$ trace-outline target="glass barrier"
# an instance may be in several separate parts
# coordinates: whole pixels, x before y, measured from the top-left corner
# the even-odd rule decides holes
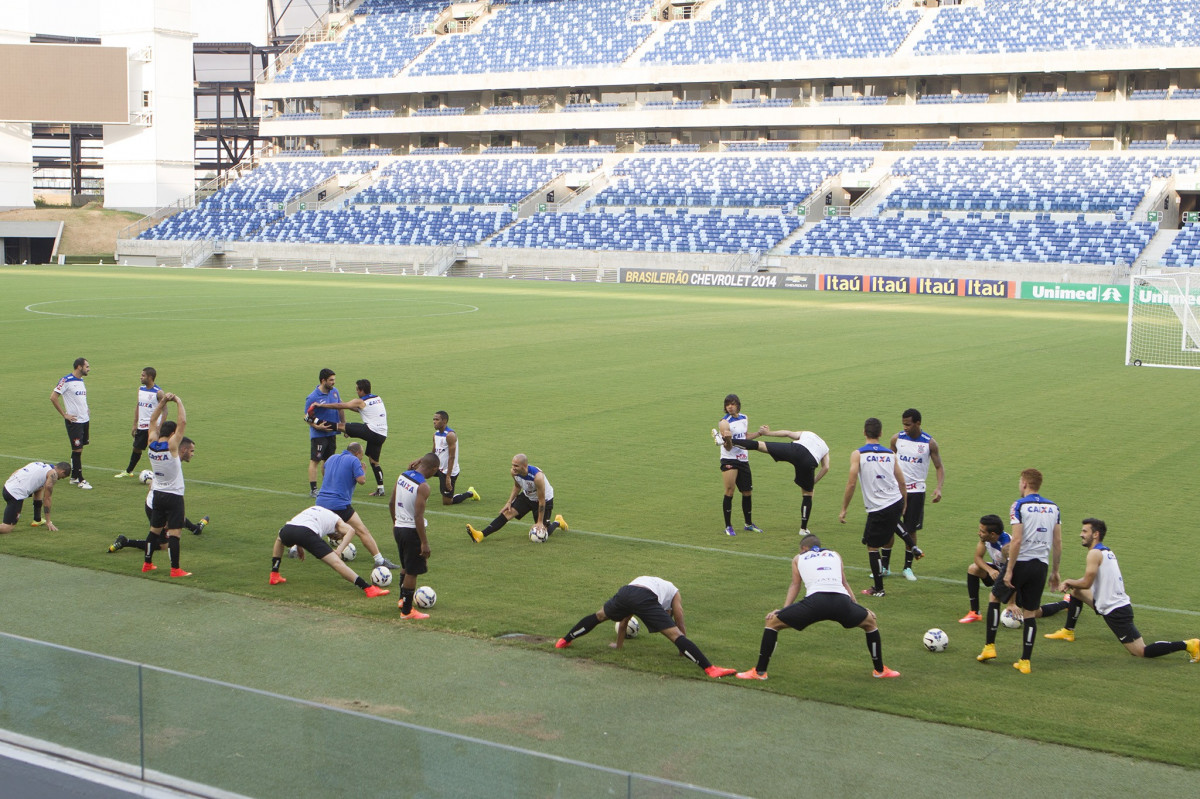
[[[733,795],[493,743],[104,656],[0,633],[0,729],[48,743],[54,752],[166,786],[185,784],[265,799],[419,796],[430,799],[517,797],[620,797],[656,799]]]

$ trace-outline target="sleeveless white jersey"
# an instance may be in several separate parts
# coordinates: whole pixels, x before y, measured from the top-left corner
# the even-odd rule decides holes
[[[153,468],[154,474],[151,490],[183,496],[185,492],[182,468],[182,463],[179,458],[171,454],[168,441],[156,441],[150,443],[148,447],[148,457]]]
[[[889,449],[879,444],[869,444],[860,448],[860,469],[859,480],[862,498],[867,512],[875,512],[894,505],[902,496],[894,474],[896,455]]]
[[[416,528],[416,522],[415,503],[420,485],[426,482],[425,477],[415,470],[410,470],[402,473],[397,477],[394,509],[395,510],[395,527]]]
[[[842,582],[843,566],[841,556],[832,550],[814,549],[798,555],[794,559],[806,590],[805,597],[818,593],[836,593],[849,596]]]
[[[90,421],[87,399],[87,391],[85,381],[72,373],[64,376],[55,387],[54,391],[63,397],[65,414],[76,416],[76,422],[81,423]]]
[[[459,449],[456,441],[455,456],[453,464],[448,464],[449,449],[447,437],[447,433],[454,432],[452,428],[447,427],[444,431],[435,431],[433,435],[433,451],[439,459],[439,471],[454,476],[459,474]]]
[[[1055,503],[1037,494],[1030,494],[1018,500],[1013,504],[1010,515],[1010,524],[1023,524],[1021,549],[1018,555],[1018,561],[1039,560],[1048,564],[1053,536],[1053,529],[1060,521],[1060,511]]]
[[[1007,558],[1002,548],[1011,542],[1011,536],[1006,532],[1002,532],[996,542],[984,542],[986,552],[992,565],[1001,571],[1006,567]]]
[[[930,448],[931,436],[923,431],[915,440],[902,431],[898,435],[896,442],[896,448],[902,472],[909,492],[922,493],[926,492],[926,484],[930,463]]]
[[[1122,575],[1114,552],[1106,546],[1100,544],[1095,547],[1103,553],[1099,568],[1092,587],[1095,608],[1100,614],[1105,615],[1120,607],[1131,604],[1131,600],[1125,592]]]
[[[722,420],[728,422],[732,437],[735,442],[739,439],[744,439],[748,429],[748,417],[742,413],[735,416],[729,415],[724,416]],[[748,453],[746,449],[735,445],[730,448],[725,448],[722,444],[720,458],[726,460],[748,461]]]
[[[529,464],[527,476],[520,476],[514,475],[513,478],[519,487],[522,493],[530,500],[536,503],[538,500],[538,495],[535,480],[536,475],[540,473],[544,475],[537,467]],[[544,478],[545,494],[545,501],[549,502],[553,498],[554,494],[552,486],[547,478]]]
[[[815,461],[819,464],[824,457],[829,453],[829,448],[825,441],[816,434],[811,431],[801,431],[801,435],[795,442],[805,447],[812,455]]]
[[[161,389],[156,385],[149,389],[143,385],[138,387],[137,400],[137,430],[148,430],[151,417],[155,408],[158,405],[157,392]]]
[[[13,473],[4,484],[4,488],[14,499],[23,500],[31,496],[45,485],[48,470],[55,468],[50,464],[42,462],[32,462]]]
[[[301,512],[288,521],[287,524],[307,528],[319,536],[326,537],[335,532],[337,524],[340,519],[334,512],[326,508],[318,506],[313,506]]]
[[[388,433],[387,416],[385,407],[382,399],[376,395],[366,395],[361,398],[365,403],[360,412],[364,424],[373,432],[386,437]]]
[[[665,611],[670,612],[673,600],[678,591],[675,585],[668,581],[652,576],[639,576],[629,583],[635,585],[646,588],[652,591]]]

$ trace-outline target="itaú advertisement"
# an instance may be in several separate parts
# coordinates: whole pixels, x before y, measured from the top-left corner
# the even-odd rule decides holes
[[[874,293],[939,295],[994,298],[1017,298],[1017,284],[1013,281],[973,278],[912,277],[897,276],[825,274],[820,276],[820,289],[827,291]]]

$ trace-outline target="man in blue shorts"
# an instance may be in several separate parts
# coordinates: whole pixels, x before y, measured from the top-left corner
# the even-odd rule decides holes
[[[357,486],[365,483],[365,472],[362,464],[363,446],[356,441],[349,444],[344,451],[328,458],[325,463],[324,478],[315,502],[317,506],[329,509],[350,526],[373,557],[375,564],[395,569],[395,565],[382,556],[375,540],[352,505],[352,497]],[[336,552],[340,557],[351,541],[349,535],[339,542]]]

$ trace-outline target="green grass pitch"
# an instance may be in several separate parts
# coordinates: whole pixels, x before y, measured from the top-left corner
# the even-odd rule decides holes
[[[671,579],[682,591],[689,634],[715,663],[746,669],[755,663],[763,613],[782,604],[796,547],[800,496],[787,466],[753,454],[755,521],[766,533],[724,536],[716,452],[709,436],[727,392],[738,392],[751,424],[818,431],[832,447],[833,470],[817,488],[811,528],[844,556],[856,588],[869,583],[858,495],[843,527],[837,520],[850,451],[861,444],[862,420],[878,415],[888,436],[899,430],[901,410],[917,406],[942,448],[947,474],[944,502],[927,506],[918,583],[889,579],[887,598],[865,601],[879,616],[886,663],[904,675],[885,684],[872,680],[862,634],[827,625],[781,635],[767,684],[734,686],[1170,763],[1200,767],[1185,711],[1200,669],[1181,654],[1150,662],[1129,657],[1100,620],[1086,610],[1076,643],[1038,640],[1029,678],[1009,667],[1020,651],[1017,632],[1001,629],[997,661],[976,664],[984,630],[954,623],[967,609],[964,579],[980,514],[1008,512],[1021,468],[1037,467],[1047,475],[1042,491],[1064,508],[1063,576],[1083,573],[1077,522],[1087,515],[1105,519],[1147,641],[1200,636],[1190,496],[1195,474],[1189,443],[1197,438],[1194,373],[1123,367],[1125,308],[1055,303],[335,275],[67,267],[0,271],[0,324],[8,383],[0,459],[5,475],[29,459],[65,460],[70,452],[48,393],[80,354],[90,359],[91,444],[83,456],[91,493],[63,485],[54,495],[58,535],[25,528],[0,539],[0,552],[141,578],[137,553],[104,551],[116,534],[142,535],[144,486],[111,478],[128,460],[134,394],[141,367],[156,366],[161,386],[184,397],[197,454],[186,468],[188,516],[212,515],[214,524],[202,537],[184,536],[183,562],[193,587],[398,624],[394,600],[365,600],[320,563],[284,561],[285,586],[267,586],[271,544],[280,525],[308,504],[302,403],[323,367],[334,368],[343,397],[365,376],[388,404],[391,434],[382,454],[388,479],[430,447],[432,413],[445,408],[460,436],[462,487],[475,485],[484,501],[430,511],[430,583],[440,595],[427,628],[488,640],[514,632],[538,639],[509,645],[646,672],[705,679],[656,635],[631,641],[621,653],[610,651],[611,626],[601,627],[563,653],[546,651],[550,642],[630,579],[645,572]],[[518,451],[546,471],[571,530],[540,546],[527,540],[528,518],[475,546],[462,530],[493,518],[509,492],[508,461]],[[384,502],[364,496],[354,503],[389,557],[395,554]],[[925,653],[920,634],[936,625],[951,636],[946,654]],[[1058,617],[1040,622],[1039,635],[1062,626]]]

